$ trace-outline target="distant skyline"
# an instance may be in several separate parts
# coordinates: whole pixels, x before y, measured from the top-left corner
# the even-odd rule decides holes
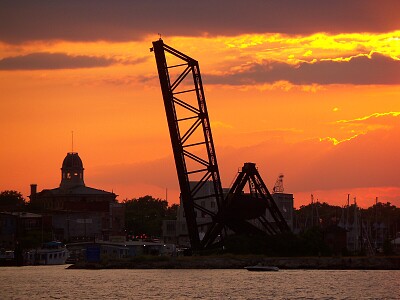
[[[280,1],[159,1],[6,1],[0,5],[0,123],[2,142],[0,149],[0,190],[11,189],[20,191],[27,199],[30,183],[37,183],[39,190],[57,187],[61,181],[60,168],[66,153],[72,151],[70,132],[74,131],[74,151],[79,153],[85,167],[85,183],[92,187],[116,192],[120,201],[148,194],[158,198],[165,198],[167,191],[169,203],[178,203],[179,190],[154,56],[149,49],[160,34],[164,42],[199,61],[223,186],[228,187],[244,162],[255,162],[270,191],[280,173],[284,174],[284,191],[294,194],[296,207],[309,203],[312,193],[315,199],[335,205],[345,205],[348,193],[363,208],[372,205],[376,198],[400,207],[400,17],[400,2],[395,0],[309,1],[284,0]]]

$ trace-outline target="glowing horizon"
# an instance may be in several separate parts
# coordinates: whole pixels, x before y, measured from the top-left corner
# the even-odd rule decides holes
[[[399,142],[400,124],[400,29],[396,19],[389,18],[387,22],[374,26],[343,15],[348,31],[329,18],[318,18],[312,31],[308,19],[300,15],[299,26],[284,20],[281,27],[253,24],[252,18],[246,16],[249,28],[244,30],[232,23],[231,28],[218,23],[218,18],[203,14],[217,25],[199,28],[190,23],[190,35],[181,27],[165,24],[164,42],[199,61],[223,186],[228,187],[238,168],[248,161],[256,163],[265,182],[271,190],[278,174],[285,173],[285,191],[294,194],[296,207],[308,203],[312,193],[320,201],[338,205],[344,204],[348,193],[357,198],[362,206],[373,204],[376,198],[400,206]],[[70,150],[70,133],[74,130],[75,150],[81,156],[85,169],[85,184],[119,194],[119,200],[148,195],[164,199],[167,190],[170,203],[179,203],[179,191],[161,94],[153,55],[149,50],[152,41],[158,39],[156,32],[135,23],[120,24],[121,28],[109,28],[102,25],[102,17],[93,16],[93,28],[85,18],[77,18],[77,24],[59,22],[55,31],[43,29],[32,14],[32,35],[28,37],[16,27],[9,27],[14,32],[0,37],[0,108],[3,113],[1,121],[3,144],[0,150],[0,168],[0,190],[15,189],[28,196],[30,183],[38,183],[38,190],[59,187],[61,161]],[[383,16],[389,11],[381,6]],[[102,26],[103,32],[96,31],[97,26]],[[68,13],[74,13],[74,8],[67,8]],[[367,12],[376,10],[368,6]]]

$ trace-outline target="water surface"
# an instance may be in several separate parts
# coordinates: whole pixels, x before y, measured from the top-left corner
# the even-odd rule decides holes
[[[6,267],[0,268],[0,299],[7,299],[400,299],[400,271],[352,270],[281,270],[277,272],[250,272],[246,270],[137,270],[81,270],[65,269],[65,266],[28,266],[24,267]]]

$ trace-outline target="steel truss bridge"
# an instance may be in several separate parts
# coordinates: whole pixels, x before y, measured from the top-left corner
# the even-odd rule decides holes
[[[237,175],[228,193],[223,192],[217,160],[198,61],[179,51],[165,44],[162,39],[153,42],[152,52],[154,51],[167,120],[176,168],[191,246],[194,251],[210,248],[214,246],[231,231],[243,234],[258,234],[271,235],[291,231],[261,177],[254,163],[245,163]],[[213,211],[201,205],[201,201],[210,198],[216,199],[217,211]],[[208,217],[211,222],[198,224],[196,218],[196,211]],[[212,181],[212,190],[208,193],[204,193],[204,185]],[[200,237],[199,226],[206,227],[205,235]],[[267,210],[274,221],[268,220],[265,215]]]

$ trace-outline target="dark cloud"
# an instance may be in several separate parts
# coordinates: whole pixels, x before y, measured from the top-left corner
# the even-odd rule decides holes
[[[0,40],[9,43],[19,43],[32,40],[49,40],[58,39],[78,41],[99,40],[122,41],[139,39],[148,34],[156,35],[159,31],[163,36],[180,35],[188,36],[209,35],[234,35],[246,33],[267,33],[308,34],[318,32],[338,33],[343,32],[385,32],[400,29],[400,19],[397,14],[400,9],[400,2],[396,0],[387,0],[383,2],[375,0],[339,0],[331,1],[309,0],[304,1],[292,0],[225,0],[217,1],[205,0],[201,1],[175,0],[170,1],[160,0],[133,1],[129,0],[108,1],[104,0],[72,0],[64,1],[44,0],[40,1],[2,0],[0,12]]]
[[[253,64],[241,72],[221,76],[213,75],[204,75],[205,82],[212,84],[220,84],[241,85],[271,83],[278,81],[288,81],[294,84],[354,84],[358,85],[377,84],[400,84],[400,61],[375,53],[371,57],[363,56],[355,57],[348,61],[333,61],[329,60],[312,63],[302,63],[298,66],[294,66],[279,62],[268,62],[264,64]]]
[[[28,70],[61,69],[91,68],[96,67],[106,67],[117,62],[114,60],[101,57],[85,56],[71,56],[61,53],[46,53],[36,53],[20,56],[4,58],[0,60],[0,70]]]

